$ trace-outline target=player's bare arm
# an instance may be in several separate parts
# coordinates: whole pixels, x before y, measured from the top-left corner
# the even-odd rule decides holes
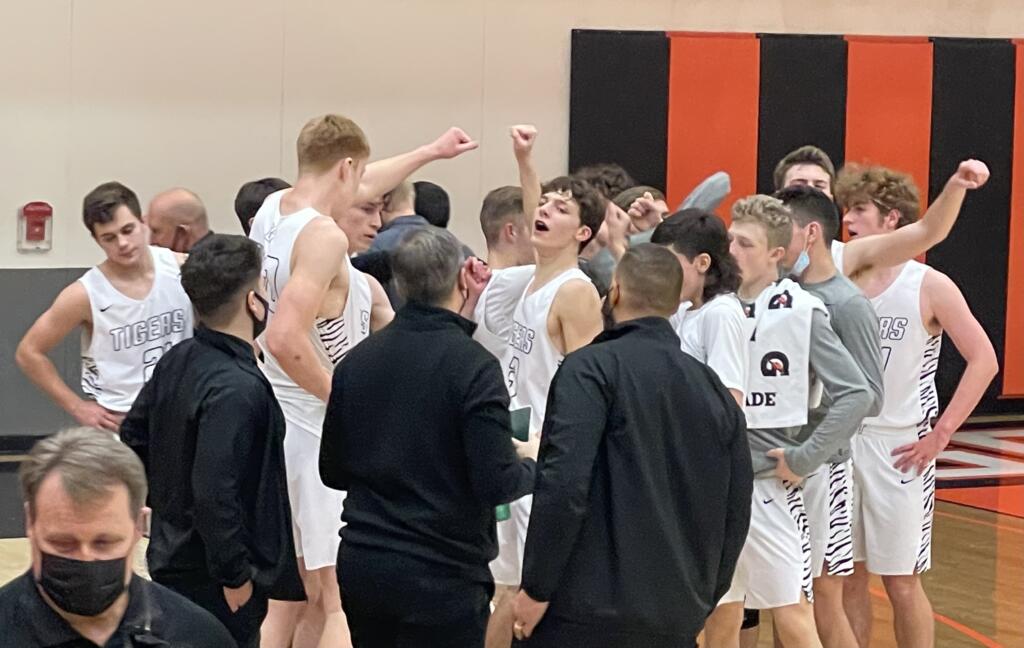
[[[895,466],[904,472],[913,469],[918,473],[922,472],[948,444],[953,433],[958,430],[974,409],[999,369],[995,351],[986,333],[971,311],[961,291],[949,277],[935,270],[929,270],[925,276],[922,287],[922,312],[926,326],[931,334],[936,335],[945,332],[966,362],[966,368],[951,399],[931,432],[916,443],[896,448],[893,453],[897,459]]]
[[[395,313],[384,289],[377,279],[369,275],[365,275],[371,291],[372,300],[370,326],[371,332],[377,332],[385,327],[394,319]]]
[[[293,251],[291,276],[278,301],[277,310],[267,329],[266,336],[267,349],[277,360],[283,370],[298,386],[325,402],[329,396],[331,385],[331,375],[318,361],[310,336],[317,316],[322,315],[322,309],[329,290],[333,289],[341,293],[341,305],[347,299],[349,278],[345,261],[348,249],[347,238],[331,219],[324,217],[310,222],[297,238]]]
[[[989,179],[989,168],[980,160],[966,160],[960,164],[957,170],[947,182],[943,190],[919,221],[900,228],[888,234],[861,237],[847,243],[843,254],[844,274],[852,278],[876,268],[885,268],[901,264],[924,253],[945,239],[956,222],[967,191],[982,187]]]
[[[601,302],[597,291],[589,281],[579,280],[570,280],[560,287],[553,300],[548,320],[548,333],[557,348],[565,355],[590,343],[603,329],[603,321],[601,313]]]
[[[17,364],[29,379],[81,425],[117,431],[123,416],[119,414],[110,412],[95,402],[83,399],[65,383],[47,354],[80,326],[91,326],[91,308],[86,288],[77,280],[62,291],[48,310],[39,317],[19,343],[15,355]]]
[[[531,219],[534,212],[540,203],[541,197],[541,182],[533,162],[532,153],[537,137],[538,132],[535,126],[529,125],[516,125],[509,130],[513,143],[513,149],[519,172],[520,183],[523,195],[523,204],[526,215]]]
[[[360,183],[355,204],[371,200],[385,194],[395,188],[404,180],[422,167],[431,162],[443,159],[450,159],[477,148],[480,145],[460,128],[452,127],[434,141],[403,154],[368,164]]]

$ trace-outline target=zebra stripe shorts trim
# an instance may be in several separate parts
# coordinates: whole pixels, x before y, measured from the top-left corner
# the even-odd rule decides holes
[[[854,569],[853,550],[853,537],[852,466],[849,460],[845,462],[824,465],[804,481],[804,498],[810,530],[812,559],[812,573],[815,578],[821,576],[827,563],[828,567],[827,575],[847,576],[852,574]]]

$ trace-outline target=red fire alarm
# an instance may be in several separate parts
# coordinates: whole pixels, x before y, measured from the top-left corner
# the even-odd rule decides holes
[[[18,251],[43,251],[50,250],[52,246],[52,225],[53,209],[50,204],[40,201],[35,201],[26,204],[21,208],[19,218]]]

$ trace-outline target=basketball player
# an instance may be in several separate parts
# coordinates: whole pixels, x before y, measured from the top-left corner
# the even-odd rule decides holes
[[[793,216],[793,237],[783,264],[790,275],[806,290],[820,299],[828,311],[830,324],[866,379],[872,400],[868,415],[876,415],[881,410],[883,395],[882,367],[877,317],[869,302],[859,289],[836,269],[830,252],[832,241],[838,236],[840,220],[835,203],[824,193],[806,184],[794,184],[774,194],[790,209]],[[843,578],[853,573],[852,528],[852,473],[848,438],[825,465],[805,479],[803,491],[811,540],[815,621],[824,648],[855,648],[856,642],[843,608]],[[826,414],[831,403],[824,399],[820,405],[811,410],[808,421],[798,438],[806,438]]]
[[[669,216],[655,229],[651,242],[668,247],[676,256],[683,270],[683,286],[679,311],[669,320],[680,338],[682,350],[712,368],[742,408],[748,361],[747,339],[749,334],[743,308],[735,294],[741,283],[739,269],[729,250],[729,235],[722,220],[712,213],[697,209],[686,209]]]
[[[302,605],[273,601],[263,630],[265,646],[291,646],[297,618],[305,605],[308,626],[319,626],[317,608],[325,617],[322,634],[308,628],[297,634],[296,646],[317,640],[322,648],[349,644],[335,569],[339,540],[340,512],[344,494],[324,487],[317,473],[320,437],[333,368],[353,346],[369,335],[372,326],[380,326],[388,317],[374,318],[374,292],[365,275],[354,270],[349,259],[350,245],[356,250],[367,249],[379,225],[353,214],[353,205],[362,205],[385,191],[420,166],[434,159],[449,158],[477,147],[460,129],[452,129],[428,147],[374,164],[373,173],[362,182],[370,149],[362,130],[352,121],[337,114],[310,119],[300,133],[297,144],[299,176],[293,188],[268,196],[253,222],[250,237],[264,246],[263,282],[270,305],[267,330],[259,341],[267,356],[264,368],[286,417],[285,453],[296,545],[308,601]]]
[[[147,245],[148,235],[136,193],[117,181],[100,185],[84,198],[83,221],[107,259],[63,290],[23,337],[16,351],[16,362],[29,379],[81,425],[115,432],[164,351],[192,335],[192,306],[180,283],[180,256],[167,249]],[[61,378],[47,354],[79,326],[82,330],[82,389],[87,398],[82,400]]]
[[[866,648],[871,635],[872,612],[868,592],[868,572],[880,575],[893,606],[895,635],[900,648],[931,648],[934,644],[934,624],[931,607],[920,581],[920,574],[930,568],[935,459],[969,415],[999,369],[992,345],[955,284],[946,275],[913,260],[890,268],[880,263],[866,267],[849,258],[857,242],[897,237],[916,226],[919,201],[917,190],[909,176],[882,167],[846,168],[838,179],[836,192],[852,242],[838,253],[837,262],[871,301],[879,317],[884,372],[885,400],[881,414],[864,421],[863,431],[853,439],[852,448],[855,482],[858,494],[854,518],[855,574],[846,580],[846,609],[859,645]],[[947,333],[967,364],[954,395],[933,428],[932,420],[939,412],[934,380],[943,332]],[[989,176],[984,164],[971,160],[962,163],[938,199],[958,210],[966,191],[983,185]]]
[[[812,609],[810,550],[800,481],[822,465],[851,434],[872,403],[865,379],[829,324],[823,303],[790,279],[779,279],[779,268],[793,235],[791,213],[775,198],[755,195],[737,202],[733,209],[731,252],[738,262],[743,280],[738,293],[752,326],[749,367],[744,408],[755,473],[750,531],[736,570],[730,601],[742,595],[748,608],[772,610],[777,633],[786,648],[819,648]],[[808,438],[797,441],[797,433],[807,421],[808,407],[823,391],[831,404],[826,417]],[[715,615],[734,623],[731,645],[738,644],[741,602],[722,605],[734,607],[735,612]]]
[[[532,152],[537,132],[532,126],[517,126],[512,129],[513,145],[520,171],[524,207],[539,205],[531,211],[530,234],[536,257],[536,268],[514,310],[511,335],[502,362],[509,390],[512,409],[531,408],[530,429],[538,432],[542,427],[550,382],[565,355],[589,343],[603,328],[600,299],[595,288],[578,266],[578,255],[600,228],[606,210],[601,197],[591,186],[573,177],[557,178],[541,187],[532,163]],[[512,637],[512,599],[520,583],[525,536],[528,527],[531,498],[527,497],[511,504],[512,518],[498,524],[499,556],[490,564],[497,588],[495,612],[488,627],[487,645],[494,648],[511,646]]]
[[[513,186],[496,188],[488,193],[483,202],[480,215],[480,222],[487,246],[487,263],[491,271],[491,278],[478,300],[473,317],[478,324],[473,337],[501,361],[512,329],[512,318],[516,306],[535,270],[533,246],[522,200],[522,188]]]
[[[776,191],[791,186],[810,186],[820,191],[832,200],[836,174],[835,167],[829,156],[821,149],[812,145],[805,145],[790,152],[779,161],[773,173],[774,186]]]

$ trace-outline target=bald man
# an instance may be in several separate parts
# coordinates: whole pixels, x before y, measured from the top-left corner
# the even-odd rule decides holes
[[[187,253],[193,246],[210,233],[206,209],[200,198],[193,192],[183,188],[174,188],[158,194],[151,200],[146,218],[151,234],[151,245],[167,248],[179,253]]]

